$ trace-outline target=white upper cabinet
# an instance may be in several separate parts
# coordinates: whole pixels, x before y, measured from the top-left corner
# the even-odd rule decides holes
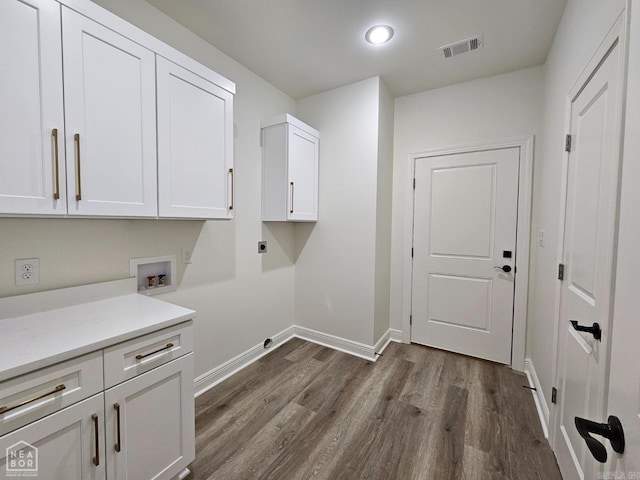
[[[64,82],[66,126],[68,211],[69,215],[98,215],[136,217],[153,217],[157,216],[155,73],[155,53],[76,12],[64,8],[63,13]]]
[[[233,218],[233,97],[236,86],[230,81],[93,3],[85,0],[0,0],[0,106],[0,215],[54,215],[139,218]]]
[[[284,114],[262,122],[262,155],[263,163],[262,198],[262,221],[318,221],[318,176],[319,132],[292,116]]]
[[[62,55],[60,33],[60,5],[49,0],[2,0],[0,5],[0,103],[2,110],[0,117],[0,214],[37,214],[46,215],[66,213],[66,199],[62,71]]]
[[[228,91],[174,63],[158,56],[157,61],[158,113],[158,163],[159,217],[220,218],[233,218],[233,95]]]

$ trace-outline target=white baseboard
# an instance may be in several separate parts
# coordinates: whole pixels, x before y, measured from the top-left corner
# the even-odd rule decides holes
[[[400,330],[392,329],[388,329],[376,343],[374,347],[374,353],[381,355],[386,348],[390,342],[402,343],[402,333]]]
[[[194,381],[194,385],[195,397],[197,397],[221,382],[259,359],[284,343],[294,337],[294,327],[292,326],[277,334],[271,337],[272,341],[271,347],[267,348],[261,343],[254,346],[230,360],[199,376]]]
[[[547,439],[549,438],[550,412],[544,396],[544,393],[535,370],[532,360],[529,358],[525,358],[525,372],[530,386],[535,388],[532,392],[544,434]]]
[[[340,337],[299,326],[294,326],[294,336],[302,339],[359,357],[372,361],[376,359],[374,346],[372,346]]]
[[[388,329],[374,347],[343,338],[294,325],[271,337],[272,341],[272,346],[266,350],[262,343],[254,346],[228,361],[201,375],[194,380],[195,397],[197,397],[244,368],[248,366],[292,338],[296,337],[371,361],[377,361],[376,352],[381,354],[391,341],[401,342],[402,332],[394,329]]]

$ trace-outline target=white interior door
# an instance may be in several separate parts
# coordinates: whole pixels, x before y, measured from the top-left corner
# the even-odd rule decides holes
[[[561,289],[559,331],[559,410],[556,422],[555,450],[564,479],[594,478],[601,467],[595,460],[575,426],[576,416],[598,422],[606,421],[605,389],[610,322],[618,175],[620,124],[619,80],[620,48],[616,39],[602,60],[571,103],[571,122],[572,146],[568,158],[566,201],[563,250],[564,278]],[[580,327],[592,328],[596,322],[602,331],[600,341],[596,334],[577,330],[570,321],[576,321]]]
[[[418,343],[507,364],[511,361],[517,218],[520,149],[516,147],[415,159],[414,252],[411,341]]]

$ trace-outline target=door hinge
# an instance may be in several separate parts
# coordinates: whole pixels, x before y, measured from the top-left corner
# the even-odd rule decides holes
[[[564,275],[565,265],[561,263],[559,263],[558,266],[558,280],[564,280]]]
[[[557,389],[554,387],[552,387],[551,402],[551,403],[556,404],[557,402]]]
[[[571,151],[572,143],[572,135],[568,134],[567,134],[565,138],[565,150],[566,152],[570,152]]]
[[[411,256],[413,259],[414,255],[414,249],[412,246],[411,252]]]
[[[413,188],[415,191],[416,184],[416,180],[417,179],[413,178]]]
[[[410,325],[412,325],[412,314],[410,314]]]

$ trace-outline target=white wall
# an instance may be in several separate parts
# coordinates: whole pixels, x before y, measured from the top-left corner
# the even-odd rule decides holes
[[[378,127],[380,80],[376,77],[297,101],[298,117],[321,132],[319,168],[319,221],[314,225],[296,225],[296,241],[299,254],[296,265],[295,282],[295,324],[368,345],[373,345],[375,297],[376,202],[378,165]]]
[[[569,0],[546,63],[544,83],[544,100],[542,141],[536,145],[534,197],[536,215],[531,237],[536,238],[538,230],[545,230],[545,246],[537,248],[533,270],[534,279],[529,306],[528,355],[534,364],[546,401],[550,402],[555,363],[554,333],[557,327],[555,321],[557,314],[557,277],[559,224],[561,211],[560,201],[562,160],[564,152],[564,136],[567,132],[565,115],[568,93],[573,85],[624,7],[624,0]]]
[[[129,277],[129,258],[173,254],[180,256],[180,249],[185,246],[193,248],[192,265],[178,264],[180,283],[178,291],[160,297],[197,310],[199,315],[195,322],[195,357],[196,377],[291,325],[293,320],[294,258],[294,231],[290,225],[262,226],[260,205],[261,177],[260,121],[268,116],[296,110],[294,101],[271,85],[179,25],[142,0],[98,0],[100,4],[235,82],[237,87],[234,106],[236,194],[236,219],[229,221],[192,221],[49,219],[0,219],[0,296],[4,296]],[[41,261],[41,283],[33,287],[15,287],[13,259],[38,256]],[[261,256],[257,252],[257,240],[269,241],[269,253]]]
[[[390,327],[390,289],[391,245],[393,169],[394,100],[385,84],[380,79],[379,106],[378,167],[377,180],[376,225],[375,266],[375,300],[374,323],[374,344],[385,334]]]
[[[395,126],[394,149],[392,253],[391,276],[391,328],[402,329],[402,316],[410,314],[402,309],[403,300],[411,293],[403,289],[404,261],[409,252],[409,239],[405,238],[405,226],[406,216],[412,213],[406,211],[407,197],[412,195],[412,172],[409,167],[409,155],[430,149],[484,141],[539,134],[541,127],[541,114],[543,67],[535,67],[506,74],[464,83],[398,98],[395,102]]]

